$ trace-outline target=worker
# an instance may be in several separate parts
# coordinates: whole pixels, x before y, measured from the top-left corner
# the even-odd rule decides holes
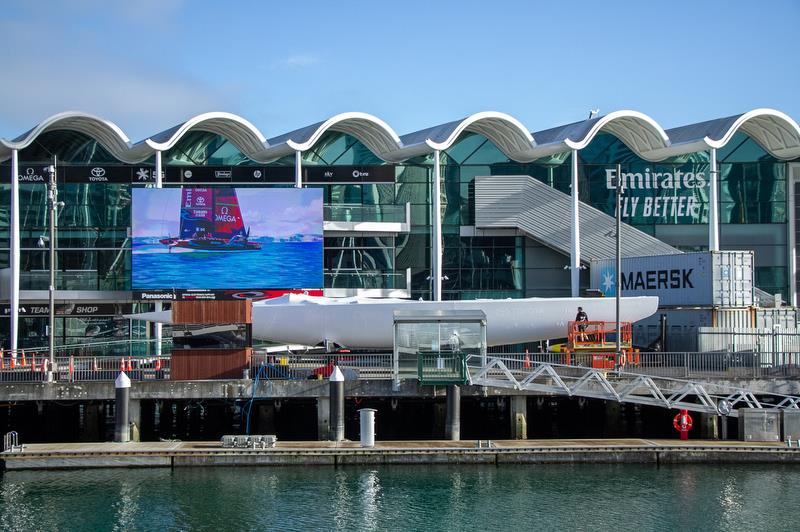
[[[578,339],[581,341],[586,341],[587,337],[586,332],[585,332],[587,328],[589,319],[587,313],[581,308],[583,307],[578,307],[578,311],[576,316],[575,321],[577,325],[578,335]]]

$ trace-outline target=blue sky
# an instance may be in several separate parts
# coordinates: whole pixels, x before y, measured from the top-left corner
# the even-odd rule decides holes
[[[788,0],[762,2],[730,0],[648,2],[607,0],[603,2],[470,1],[214,2],[179,0],[57,0],[36,2],[3,0],[0,36],[4,70],[0,87],[0,137],[13,138],[49,115],[66,110],[82,110],[113,120],[136,142],[204,111],[227,111],[241,115],[252,122],[269,138],[346,111],[372,112],[402,134],[488,110],[508,112],[534,131],[583,119],[593,107],[604,113],[629,108],[649,114],[667,128],[762,107],[775,107],[800,121],[800,32],[800,1]]]

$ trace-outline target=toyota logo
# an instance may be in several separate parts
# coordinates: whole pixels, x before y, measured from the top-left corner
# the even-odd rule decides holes
[[[100,167],[95,167],[90,170],[92,176],[97,177],[102,177],[104,176],[106,172],[104,168]]]

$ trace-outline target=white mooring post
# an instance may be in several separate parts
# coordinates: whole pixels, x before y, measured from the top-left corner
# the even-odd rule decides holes
[[[125,443],[130,441],[129,414],[129,405],[131,381],[124,372],[120,372],[115,382],[115,410],[116,414],[115,419],[115,442],[121,442]]]

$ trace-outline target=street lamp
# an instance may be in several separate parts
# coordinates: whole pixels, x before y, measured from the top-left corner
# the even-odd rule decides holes
[[[624,184],[622,180],[621,168],[621,164],[617,164],[615,185],[616,205],[616,235],[615,266],[615,296],[616,318],[616,352],[615,367],[619,372],[619,362],[621,355],[621,334],[620,313],[621,281],[620,277],[621,273],[621,202],[624,189]]]
[[[40,236],[37,244],[39,248],[44,248],[45,243],[49,243],[49,316],[48,335],[49,369],[47,373],[47,381],[52,383],[53,377],[52,371],[54,367],[55,359],[55,266],[56,257],[55,250],[57,208],[63,207],[64,203],[57,201],[56,172],[56,158],[54,157],[53,165],[48,166],[45,170],[49,175],[47,204],[48,202],[49,228],[49,232],[48,236]]]

